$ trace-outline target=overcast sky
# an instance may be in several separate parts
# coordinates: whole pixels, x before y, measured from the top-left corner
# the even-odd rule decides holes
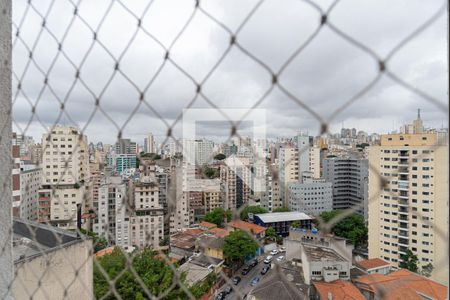
[[[73,4],[64,0],[31,2],[42,16],[48,14],[45,25],[52,35],[42,28],[42,17],[23,0],[13,0],[13,23],[19,25],[25,12],[26,16],[20,28],[20,39],[15,42],[13,52],[13,67],[16,75],[22,79],[21,92],[15,91],[13,114],[15,130],[39,138],[46,127],[56,122],[84,127],[90,141],[114,142],[118,131],[111,121],[121,127],[127,122],[122,135],[141,142],[148,131],[160,137],[166,134],[167,126],[149,107],[153,108],[170,126],[196,94],[196,87],[192,80],[168,61],[144,94],[147,105],[142,104],[129,119],[139,103],[139,91],[143,91],[164,61],[165,50],[140,28],[131,43],[137,28],[137,20],[117,2],[111,1],[82,1],[78,8],[78,15],[66,35],[66,31],[73,18]],[[286,68],[279,79],[282,85],[325,120],[378,74],[378,64],[372,57],[324,26],[316,37]],[[335,6],[329,17],[334,25],[384,58],[399,42],[437,11],[446,1],[398,0],[349,1],[343,0]],[[238,43],[276,73],[294,51],[316,30],[320,20],[320,13],[302,1],[274,0],[263,2],[237,36]],[[342,125],[367,131],[385,133],[415,118],[417,108],[422,108],[422,117],[427,126],[438,127],[447,123],[447,113],[384,76],[369,92],[341,112],[330,124],[331,131],[338,132]],[[389,62],[388,67],[399,77],[437,99],[444,106],[448,106],[447,14],[443,13],[434,23],[400,50]],[[202,87],[202,93],[219,108],[251,108],[271,86],[271,76],[268,71],[236,47],[232,47],[222,62]],[[230,34],[198,10],[185,31],[173,45],[169,56],[197,82],[201,82],[229,46]],[[320,122],[276,86],[258,107],[266,109],[268,137],[295,135],[299,130],[308,130],[312,136],[319,133]],[[194,10],[194,1],[155,0],[142,18],[142,26],[168,49]],[[203,0],[201,7],[235,32],[257,2],[247,0]],[[142,16],[148,1],[122,0],[135,15]],[[198,135],[229,134],[229,129],[222,126],[199,127]],[[204,98],[198,96],[192,108],[212,108]],[[104,89],[114,72],[115,61],[121,56],[119,67],[126,77],[117,72]],[[67,101],[64,109],[70,117],[62,116],[57,98]],[[176,137],[181,137],[182,124],[180,120],[172,131]],[[331,1],[315,1],[325,11],[330,7]],[[91,28],[97,31],[97,38],[108,51],[93,39]],[[80,69],[81,81],[75,79],[76,69],[84,61]],[[101,110],[95,112],[95,97],[99,97]],[[62,43],[63,53],[59,52],[55,38]],[[48,86],[43,85],[45,77],[41,72],[48,73]],[[36,106],[36,114],[32,120],[31,104]],[[29,63],[29,49],[33,49],[33,62]],[[100,22],[108,9],[108,15]]]

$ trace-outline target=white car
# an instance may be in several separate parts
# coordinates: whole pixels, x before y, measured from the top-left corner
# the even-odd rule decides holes
[[[280,247],[279,252],[281,253],[286,252],[286,247],[282,246],[284,247]]]
[[[272,260],[273,256],[269,256],[271,255],[267,256],[265,260],[264,259],[264,263],[269,264]]]
[[[278,250],[275,249],[271,251],[270,254],[273,255],[277,255],[279,253]]]
[[[279,262],[283,261],[284,260],[284,256],[279,256],[276,260]]]

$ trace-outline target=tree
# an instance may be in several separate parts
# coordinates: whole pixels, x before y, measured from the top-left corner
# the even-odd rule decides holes
[[[418,270],[418,257],[409,249],[407,249],[406,254],[402,255],[401,256],[402,261],[400,262],[399,267],[407,269],[413,272],[417,272]]]
[[[434,267],[432,263],[429,263],[427,264],[422,267],[421,274],[422,275],[426,277],[430,277],[434,269]]]
[[[220,153],[214,156],[215,161],[216,160],[224,160],[226,157],[224,154]]]
[[[134,253],[134,258],[133,258],[116,247],[111,254],[107,254],[98,259],[98,263],[111,279],[117,279],[115,282],[115,288],[122,299],[149,299],[141,285],[137,282],[136,278],[127,266],[128,260],[150,293],[155,296],[160,295],[169,289],[173,283],[174,277],[174,271],[167,265],[163,259],[157,257],[157,252],[147,248]],[[104,299],[117,299],[114,295],[110,293],[109,279],[104,277],[97,264],[94,264],[94,294],[97,299],[104,297]],[[170,299],[182,299],[187,297],[180,288],[173,288],[165,298]]]
[[[94,253],[98,252],[99,251],[108,247],[108,241],[103,237],[99,237],[97,233],[83,229],[82,227],[80,230],[81,233],[90,237],[93,239],[93,243]]]
[[[280,207],[282,208],[277,208],[272,211],[274,212],[289,212],[290,210],[289,208],[285,207]]]
[[[240,219],[243,220],[248,220],[248,215],[249,213],[258,214],[268,213],[268,212],[265,208],[258,206],[246,206],[240,213]]]
[[[213,178],[218,176],[218,174],[217,169],[206,167],[203,171],[203,176],[207,178]]]
[[[296,221],[293,221],[290,225],[291,228],[300,228],[300,223],[297,219]]]
[[[208,222],[216,224],[218,227],[222,227],[224,226],[224,222],[225,210],[222,208],[216,208],[211,212],[205,215],[204,219],[203,220]],[[230,221],[232,218],[232,213],[229,209],[226,213],[227,220]]]
[[[334,225],[330,230],[336,235],[350,240],[355,247],[356,247],[367,242],[367,238],[368,230],[363,217],[358,214],[354,213],[345,217]],[[320,217],[326,222],[328,222],[342,213],[342,210],[332,210],[334,211],[320,213]]]
[[[266,237],[271,238],[269,239],[275,240],[277,236],[277,233],[273,227],[268,227],[265,232]]]
[[[226,259],[232,263],[242,263],[246,257],[253,256],[258,248],[257,244],[246,232],[239,230],[235,230],[230,233],[224,240],[223,252]]]

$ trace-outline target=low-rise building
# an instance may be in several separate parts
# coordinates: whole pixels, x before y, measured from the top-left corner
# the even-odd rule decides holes
[[[286,256],[288,260],[301,260],[304,279],[306,284],[310,284],[314,281],[322,281],[329,282],[340,279],[346,280],[350,280],[350,273],[351,261],[347,260],[337,252],[331,248],[304,243],[300,241],[291,240],[287,240],[285,244],[286,246]]]
[[[367,299],[381,299],[385,300],[404,299],[418,300],[429,299],[442,300],[447,299],[447,288],[446,286],[432,280],[411,272],[405,269],[401,269],[386,275],[378,274],[378,273],[362,276],[353,280],[355,285]]]
[[[292,223],[297,221],[300,225],[299,228],[311,230],[312,226],[311,224],[313,219],[305,213],[299,212],[277,212],[275,213],[257,214],[253,216],[253,223],[267,228],[270,227],[274,228],[278,235],[285,236],[289,235],[289,231]]]
[[[256,239],[260,239],[265,237],[265,232],[267,228],[259,225],[247,222],[240,220],[236,220],[227,223],[227,227],[231,229],[232,230],[241,230],[246,232],[250,234]]]
[[[310,299],[313,300],[363,300],[367,299],[363,295],[351,282],[339,279],[331,282],[313,282],[310,291]]]
[[[207,256],[223,260],[224,258],[223,249],[224,243],[225,243],[223,238],[218,238],[215,236],[211,234],[205,234],[197,238],[196,245],[196,250],[198,250]]]
[[[360,261],[356,263],[358,266],[360,268],[368,274],[372,274],[376,273],[385,275],[389,273],[390,272],[392,267],[390,263],[385,261],[385,260],[378,258],[372,258],[374,259],[369,259]]]

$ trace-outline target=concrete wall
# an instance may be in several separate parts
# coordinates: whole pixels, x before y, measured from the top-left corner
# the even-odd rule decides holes
[[[61,249],[49,252],[45,255],[41,255],[15,264],[16,274],[12,287],[13,295],[15,299],[30,299],[30,295],[34,293],[33,299],[75,299],[77,300],[93,298],[93,258],[89,254],[92,247],[92,241],[88,240],[70,245]],[[39,280],[41,283],[39,287]]]

